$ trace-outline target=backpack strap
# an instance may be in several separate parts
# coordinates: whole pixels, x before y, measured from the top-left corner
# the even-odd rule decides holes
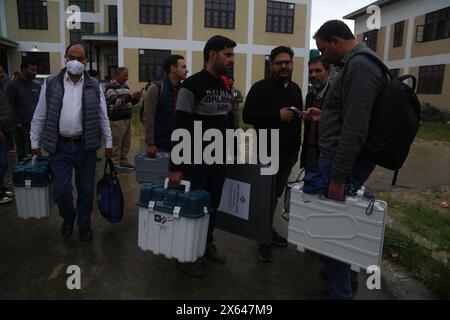
[[[368,57],[380,67],[384,73],[388,74],[390,79],[394,79],[394,77],[391,72],[385,64],[376,56],[368,52],[356,52],[345,65],[343,71],[343,77],[345,77],[347,70],[348,67],[351,61],[354,57],[358,55],[362,55]]]

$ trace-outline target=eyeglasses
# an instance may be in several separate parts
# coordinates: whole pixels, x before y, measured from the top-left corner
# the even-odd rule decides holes
[[[284,63],[287,67],[288,66],[292,65],[293,62],[290,60],[281,60],[279,61],[275,61],[271,63],[277,66],[282,66]]]

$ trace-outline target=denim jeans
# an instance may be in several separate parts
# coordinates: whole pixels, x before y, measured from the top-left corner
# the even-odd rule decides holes
[[[96,151],[85,152],[81,143],[60,142],[57,153],[50,157],[54,183],[53,197],[58,206],[60,215],[66,224],[74,224],[76,219],[79,226],[90,226],[91,220],[91,214],[93,207],[94,187],[95,183],[96,161]],[[73,199],[72,174],[74,168],[75,170],[75,182],[77,189],[78,196],[76,209],[74,208]]]
[[[10,143],[12,135],[12,133],[5,133],[5,138],[1,141],[0,142],[0,189],[4,189],[4,177],[6,173],[8,166],[8,158]]]
[[[328,282],[328,293],[334,298],[344,300],[352,299],[352,290],[351,283],[357,280],[357,273],[351,270],[351,265],[329,258],[325,258],[325,265]],[[373,163],[357,162],[353,169],[351,177],[348,178],[346,182],[346,194],[352,193],[360,189],[373,171],[375,167]],[[333,160],[322,155],[319,156],[319,168],[321,176],[321,183],[327,188],[322,192],[326,195],[330,179]]]

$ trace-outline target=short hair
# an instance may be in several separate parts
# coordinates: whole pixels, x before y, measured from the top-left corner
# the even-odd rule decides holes
[[[218,35],[216,35],[209,39],[206,44],[204,48],[204,62],[208,62],[209,60],[209,55],[211,51],[215,51],[218,52],[225,49],[231,48],[235,48],[238,44],[236,42],[226,37]]]
[[[171,66],[177,67],[178,65],[178,60],[185,60],[185,58],[183,56],[174,54],[176,55],[171,55],[165,59],[164,63],[163,64],[163,68],[166,74],[169,74],[170,72]]]
[[[24,61],[23,59],[20,66],[21,70],[22,70],[29,67],[30,65],[34,66],[38,66],[37,65],[36,61],[35,61],[31,59],[25,59]]]
[[[273,62],[276,57],[280,54],[284,53],[289,54],[290,58],[292,59],[294,55],[294,51],[289,47],[285,46],[278,46],[272,50],[269,57],[271,63],[272,62]]]
[[[73,43],[69,45],[66,49],[65,53],[66,57],[68,53],[71,48],[75,46],[81,46],[85,53],[85,57],[87,55],[87,51],[85,45],[83,43],[77,42],[75,43]]]
[[[338,20],[330,20],[323,24],[315,34],[313,37],[315,39],[319,38],[327,42],[331,42],[332,38],[335,37],[341,38],[345,40],[354,40],[355,36],[350,29],[347,24],[342,21]]]
[[[97,70],[93,69],[92,69],[88,71],[89,76],[90,76],[94,78],[98,76],[99,72]]]
[[[330,63],[323,59],[323,56],[316,56],[318,57],[314,57],[309,60],[308,65],[309,67],[312,64],[318,63],[320,62],[323,66],[326,71],[329,71],[331,67]]]
[[[122,72],[126,70],[128,70],[128,68],[126,67],[119,67],[118,69],[117,67],[116,74],[117,74]]]

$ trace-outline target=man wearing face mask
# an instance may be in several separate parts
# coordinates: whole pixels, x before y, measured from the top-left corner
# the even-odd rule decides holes
[[[305,109],[314,108],[320,109],[329,87],[330,69],[330,64],[323,60],[323,57],[319,56],[317,57],[311,58],[308,64],[309,68],[309,81],[313,89],[306,97]],[[300,168],[305,168],[306,174],[311,170],[318,168],[318,161],[320,153],[318,145],[318,122],[314,122],[309,120],[305,120],[304,134],[303,137],[304,141],[302,148],[300,159]]]
[[[92,241],[92,232],[90,228],[90,218],[93,207],[94,184],[96,167],[96,150],[100,148],[100,131],[103,135],[106,143],[105,156],[110,159],[112,152],[112,138],[107,115],[105,98],[97,80],[91,78],[85,70],[86,58],[85,47],[81,44],[71,44],[66,51],[66,66],[57,74],[46,79],[42,88],[38,104],[31,125],[31,141],[33,156],[41,157],[41,137],[43,141],[43,147],[50,155],[54,186],[53,197],[58,206],[60,215],[64,220],[61,229],[62,238],[66,240],[70,238],[76,220],[79,230],[79,236],[82,241]],[[72,174],[75,168],[75,180],[78,196],[76,209],[73,204],[72,185]]]
[[[291,79],[294,67],[293,63],[294,51],[290,48],[283,45],[272,50],[270,57],[270,65],[271,77],[255,83],[249,92],[244,106],[243,117],[244,122],[250,124],[254,125],[256,130],[264,129],[273,130],[279,130],[279,170],[276,176],[276,193],[273,201],[274,205],[271,209],[271,224],[276,209],[277,199],[283,194],[285,186],[293,165],[297,162],[301,143],[301,123],[299,115],[291,111],[291,107],[296,107],[299,113],[303,108],[302,95],[300,87],[294,82]],[[272,256],[270,246],[272,244],[282,247],[287,247],[288,244],[286,239],[273,230],[271,243],[259,243],[258,258],[262,261],[268,263],[272,262]],[[271,150],[270,144],[267,150]],[[274,157],[278,155],[270,155]]]

